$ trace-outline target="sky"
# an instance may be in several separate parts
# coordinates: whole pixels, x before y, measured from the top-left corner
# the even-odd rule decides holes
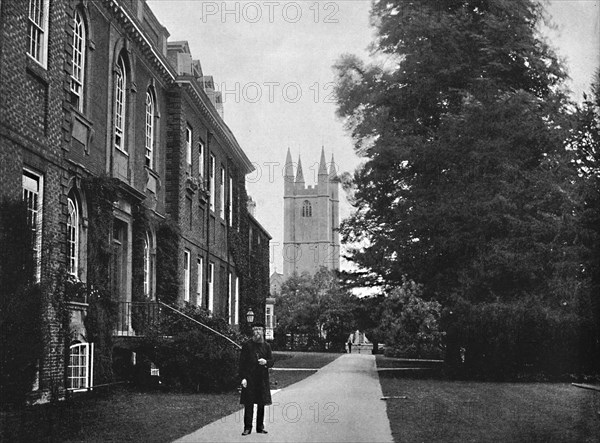
[[[337,117],[333,89],[334,72],[332,67],[343,53],[351,53],[367,60],[374,33],[369,20],[370,0],[318,1],[314,0],[214,1],[147,0],[157,18],[170,32],[170,41],[188,40],[193,59],[200,59],[204,75],[212,75],[224,98],[224,120],[233,131],[240,145],[254,165],[255,172],[247,176],[247,190],[257,204],[256,217],[271,235],[271,270],[283,271],[283,168],[288,147],[295,162],[301,156],[306,185],[316,182],[317,163],[323,146],[328,162],[333,154],[338,172],[352,172],[362,161],[353,151],[353,143],[341,119]],[[574,100],[580,101],[592,82],[593,75],[600,65],[600,0],[551,0],[547,8],[555,26],[541,30],[565,63],[571,78],[567,85],[572,91]],[[350,215],[353,210],[340,189],[340,220]],[[349,269],[352,265],[342,260],[342,269]]]

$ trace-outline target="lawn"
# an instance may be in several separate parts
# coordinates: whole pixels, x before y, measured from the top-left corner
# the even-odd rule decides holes
[[[288,351],[275,351],[274,354],[275,363],[274,368],[271,372],[271,383],[273,389],[281,389],[284,387],[297,382],[313,374],[320,368],[333,361],[342,354],[322,353],[294,352]],[[288,370],[294,368],[301,369],[300,371]],[[281,368],[286,370],[277,370]],[[315,369],[310,371],[306,369]]]
[[[505,383],[452,381],[437,377],[428,377],[424,371],[421,376],[414,371],[379,371],[379,377],[384,396],[407,397],[386,400],[387,412],[395,442],[414,442],[418,441],[441,442],[597,442],[600,434],[600,393],[577,388],[567,383]],[[378,367],[393,367],[392,363],[384,357],[377,356]]]
[[[288,351],[274,351],[275,364],[275,368],[304,368],[302,369],[313,368],[318,369],[330,363],[342,355],[343,354],[337,353],[302,352]],[[290,358],[281,358],[282,355]]]
[[[0,412],[0,441],[13,442],[122,441],[143,442],[169,442],[240,409],[238,391],[218,394],[196,394],[138,390],[131,386],[123,385],[112,388],[77,395],[69,401],[51,405],[34,406],[19,412]],[[275,353],[276,367],[301,368],[319,368],[334,360],[339,354],[286,353]],[[272,376],[277,383],[273,388],[280,389],[311,375],[316,371],[273,371]]]

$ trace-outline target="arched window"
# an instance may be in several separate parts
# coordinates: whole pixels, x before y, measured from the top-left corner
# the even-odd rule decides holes
[[[302,217],[312,217],[312,208],[311,203],[307,200],[306,199],[303,203],[302,208]]]
[[[144,269],[143,267],[144,275],[144,294],[147,298],[151,296],[151,247],[150,238],[147,232],[144,241]]]
[[[155,133],[155,122],[154,118],[155,112],[155,101],[153,91],[149,88],[146,94],[146,109],[145,132],[145,165],[152,170],[154,167],[154,154],[153,150]]]
[[[67,265],[68,273],[78,278],[79,256],[79,211],[76,200],[72,197],[68,197],[67,235]]]
[[[71,84],[71,103],[78,111],[83,111],[84,79],[86,56],[85,47],[86,49],[86,33],[85,24],[82,16],[79,11],[75,11],[73,27],[72,63]]]
[[[115,82],[115,101],[114,116],[115,138],[115,147],[122,150],[126,151],[126,147],[124,138],[125,124],[126,98],[126,82],[127,84],[125,64],[123,58],[119,57],[116,69]]]

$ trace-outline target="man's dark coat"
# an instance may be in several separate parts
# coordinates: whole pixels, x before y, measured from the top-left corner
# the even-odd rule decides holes
[[[270,405],[272,402],[270,391],[270,385],[268,368],[273,367],[274,363],[271,349],[269,344],[264,342],[259,343],[249,340],[243,344],[240,357],[239,366],[239,374],[240,380],[247,379],[247,387],[242,389],[240,400],[240,404],[249,404]],[[263,358],[268,362],[263,366],[259,365],[258,359]]]

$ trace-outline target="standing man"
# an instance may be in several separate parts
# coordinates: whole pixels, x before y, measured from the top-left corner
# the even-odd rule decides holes
[[[264,339],[264,324],[260,323],[255,323],[252,328],[253,337],[243,344],[240,357],[239,366],[239,373],[242,389],[241,393],[240,404],[244,404],[244,430],[242,435],[250,435],[252,428],[254,403],[257,405],[256,432],[266,434],[267,432],[264,428],[264,406],[272,404],[268,368],[272,367],[274,363],[270,346]]]
[[[347,347],[348,345],[348,353],[351,354],[352,352],[352,341],[351,336],[348,340]]]

